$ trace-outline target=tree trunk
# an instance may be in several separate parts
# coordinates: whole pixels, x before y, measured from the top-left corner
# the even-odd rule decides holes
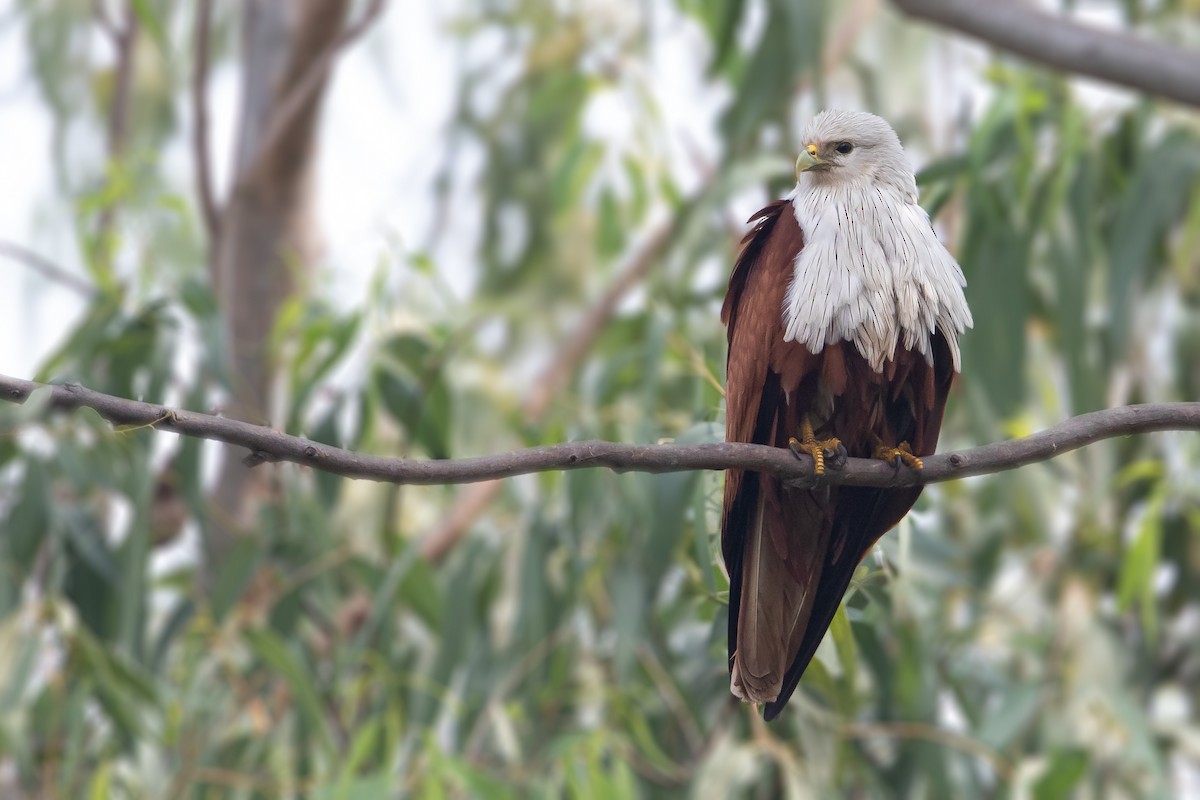
[[[270,423],[276,416],[273,387],[275,367],[268,343],[281,305],[301,286],[315,257],[319,239],[313,211],[313,191],[319,112],[328,81],[330,58],[345,24],[349,0],[245,0],[243,16],[243,49],[240,124],[231,191],[221,210],[210,263],[214,289],[225,319],[232,394],[225,413],[255,423]],[[259,507],[270,495],[271,470],[245,468],[238,449],[225,446],[218,486],[214,493],[209,540],[206,544],[210,567],[227,552],[237,534],[255,530]]]

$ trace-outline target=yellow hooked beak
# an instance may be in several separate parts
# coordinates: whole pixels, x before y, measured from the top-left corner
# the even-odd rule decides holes
[[[818,147],[814,142],[806,145],[804,150],[800,154],[796,162],[796,172],[797,176],[804,172],[827,163],[817,155]]]

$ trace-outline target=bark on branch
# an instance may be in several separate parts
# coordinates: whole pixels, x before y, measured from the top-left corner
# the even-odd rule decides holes
[[[1193,106],[1200,106],[1200,53],[1133,35],[1086,26],[1045,12],[1025,3],[982,0],[893,0],[895,6],[907,14],[963,33],[1050,67],[1099,79]]]
[[[665,472],[738,468],[776,474],[803,484],[814,481],[811,458],[794,456],[786,449],[751,444],[633,445],[599,441],[584,441],[536,447],[498,455],[448,460],[410,460],[359,454],[236,420],[106,395],[75,385],[47,385],[0,375],[0,399],[23,404],[37,389],[49,389],[49,406],[67,410],[89,407],[114,424],[143,426],[245,447],[251,452],[244,462],[250,467],[269,461],[291,462],[350,478],[405,484],[441,485],[500,479],[535,472],[602,467],[616,471]],[[849,458],[844,470],[830,470],[822,480],[826,483],[878,487],[899,487],[938,482],[998,472],[1049,459],[1106,438],[1166,430],[1200,430],[1200,402],[1132,405],[1084,414],[1027,437],[926,457],[924,471],[917,473],[871,459]]]

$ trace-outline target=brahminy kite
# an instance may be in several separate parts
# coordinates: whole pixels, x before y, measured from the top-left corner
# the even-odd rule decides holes
[[[972,325],[962,269],[937,238],[927,214],[919,205],[915,178],[895,131],[880,117],[860,112],[823,111],[806,126],[793,192],[755,214],[730,279],[721,317],[728,328],[726,440],[786,447],[813,456],[817,476],[851,456],[881,458],[907,469],[921,469],[920,456],[934,453],[950,384],[960,368],[959,336]],[[921,488],[881,489],[823,484],[818,478],[814,488],[796,487],[768,474],[729,469],[726,476],[721,547],[730,579],[728,645],[732,693],[746,702],[765,704],[765,718],[773,720],[787,703],[828,628],[856,568],[873,544],[909,512]]]

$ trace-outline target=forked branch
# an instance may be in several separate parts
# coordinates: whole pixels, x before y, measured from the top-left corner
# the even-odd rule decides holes
[[[440,485],[492,480],[535,472],[603,467],[617,471],[664,472],[737,468],[772,473],[804,484],[814,480],[812,461],[807,456],[797,457],[785,449],[760,445],[727,443],[634,445],[599,441],[585,441],[542,446],[496,455],[450,460],[414,460],[367,455],[326,445],[268,428],[213,415],[181,410],[104,394],[75,385],[48,385],[0,375],[0,398],[22,404],[38,389],[47,389],[49,407],[60,409],[92,408],[112,424],[143,426],[244,447],[251,451],[245,461],[249,467],[268,461],[292,462],[346,477],[404,484]],[[1029,437],[926,457],[924,471],[917,473],[874,460],[850,458],[843,470],[830,470],[822,480],[827,483],[879,487],[902,487],[998,472],[1049,459],[1106,438],[1166,430],[1200,430],[1200,402],[1132,405],[1079,415]]]

